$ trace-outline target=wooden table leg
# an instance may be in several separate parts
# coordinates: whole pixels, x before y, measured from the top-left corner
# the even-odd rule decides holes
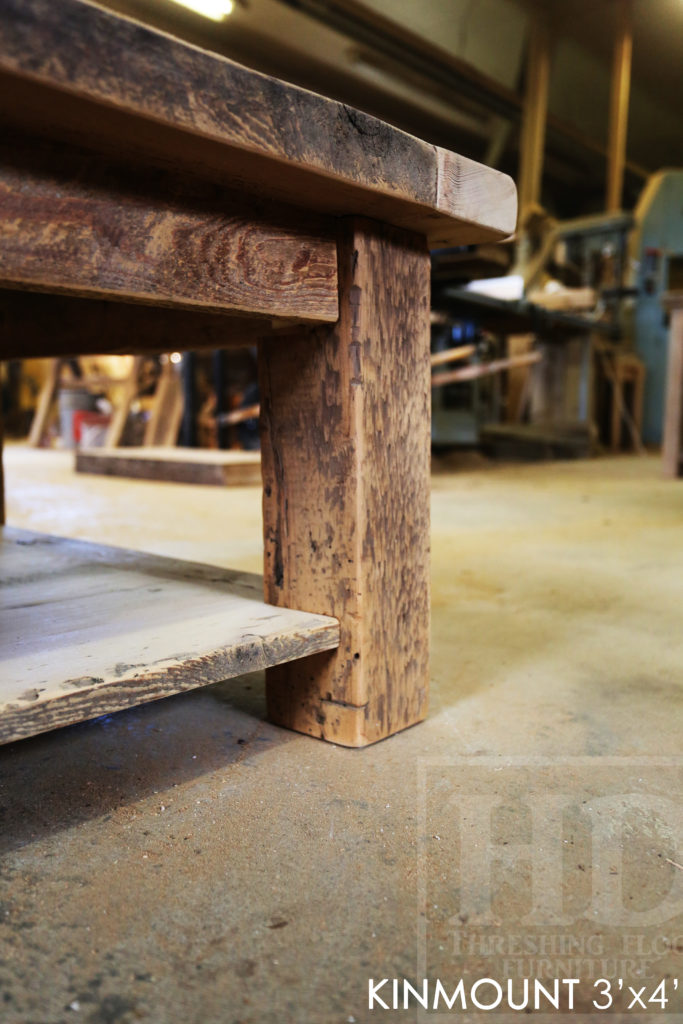
[[[681,447],[683,420],[683,308],[674,308],[671,312],[671,325],[669,333],[669,341],[663,439],[663,475],[671,478],[679,477],[681,470]]]
[[[265,556],[265,597],[270,603],[335,615],[341,622],[340,650],[267,670],[268,717],[280,725],[349,746],[366,745],[423,719],[427,710],[429,667],[429,495],[430,445],[429,258],[424,239],[373,222],[351,219],[339,222],[340,319],[337,324],[268,339],[260,348]]]

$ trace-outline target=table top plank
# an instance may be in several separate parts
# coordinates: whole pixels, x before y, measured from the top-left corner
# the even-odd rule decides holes
[[[427,235],[433,244],[494,240],[515,230],[516,188],[508,176],[415,138],[363,112],[257,72],[82,0],[0,0],[0,72],[8,102],[3,115],[25,123],[32,118],[55,131],[123,145],[146,150],[160,159],[190,161],[233,185],[249,186],[270,197],[335,214],[368,214]]]
[[[260,576],[4,527],[0,535],[0,637],[0,743],[97,716],[339,646],[339,626],[335,619],[265,605]]]

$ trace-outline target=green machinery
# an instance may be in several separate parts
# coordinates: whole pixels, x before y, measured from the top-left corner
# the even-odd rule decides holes
[[[645,444],[661,443],[667,359],[668,319],[661,300],[666,291],[683,290],[683,169],[664,169],[647,180],[635,211],[593,215],[554,224],[545,234],[537,251],[528,257],[524,238],[516,267],[526,296],[534,293],[548,276],[570,287],[587,287],[595,291],[596,308],[580,317],[585,330],[592,326],[628,351],[635,352],[646,367],[642,433]],[[526,318],[520,330],[550,330],[556,319],[560,328],[568,317],[543,313],[543,323],[528,325],[535,308],[524,299],[501,303],[462,291],[460,280],[436,280],[433,287],[433,308],[445,314],[445,322],[433,328],[433,348],[437,350],[475,338],[477,325],[487,326],[492,304],[513,316],[519,314]],[[484,387],[470,384],[443,389],[434,395],[433,436],[435,443],[477,443],[484,422],[495,422],[499,399],[496,380]],[[461,251],[451,250],[433,254],[441,259],[463,258]],[[588,364],[581,385],[585,392],[590,386]]]
[[[643,441],[657,445],[661,442],[667,358],[667,316],[661,304],[662,295],[668,291],[683,289],[683,170],[663,170],[650,178],[642,193],[634,214],[634,226],[629,234],[627,281],[635,293],[625,300],[624,329],[636,352],[645,364],[647,370],[643,420]]]
[[[683,169],[667,169],[654,174],[648,181],[633,213],[602,214],[556,224],[546,238],[540,250],[529,262],[524,272],[526,291],[531,290],[545,270],[565,280],[567,284],[590,286],[596,290],[598,304],[593,316],[613,324],[626,350],[634,351],[645,364],[646,376],[642,430],[645,444],[661,443],[667,356],[667,317],[661,302],[664,292],[683,288]]]

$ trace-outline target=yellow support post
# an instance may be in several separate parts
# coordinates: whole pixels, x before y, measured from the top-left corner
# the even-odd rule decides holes
[[[608,146],[607,200],[606,205],[607,212],[616,212],[621,210],[626,150],[632,54],[632,0],[618,0],[618,21],[613,55]]]
[[[519,193],[519,224],[523,223],[525,214],[529,207],[539,204],[540,198],[547,115],[550,68],[550,32],[546,19],[539,15],[532,24],[529,41],[520,148]]]

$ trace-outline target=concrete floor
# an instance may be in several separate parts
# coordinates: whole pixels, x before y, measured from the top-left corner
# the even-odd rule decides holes
[[[523,977],[539,978],[553,994],[552,980],[576,978],[574,1012],[608,1020],[682,1019],[683,885],[680,800],[683,567],[683,483],[662,482],[655,458],[622,458],[587,462],[442,471],[433,478],[433,706],[427,722],[370,749],[350,751],[279,730],[265,722],[261,676],[253,675],[0,749],[0,1016],[1,1024],[134,1024],[213,1024],[417,1019],[415,998],[407,1010],[368,1008],[368,978],[408,979],[432,1000],[437,978],[449,993],[463,977],[466,1001],[437,1019],[507,1020],[507,979],[518,1002]],[[8,521],[13,525],[259,571],[260,492],[75,477],[65,453],[7,449]],[[504,986],[500,1013],[477,1010],[471,987],[486,977]],[[593,1006],[596,978],[613,980],[614,1004],[606,1014]],[[668,1005],[633,1003],[632,987],[646,1001],[664,979]],[[497,991],[490,983],[475,989],[475,1000],[491,1004]],[[567,1010],[570,986],[559,985],[560,1009]],[[390,981],[377,994],[393,1007]],[[538,994],[539,1020],[550,1003]]]

